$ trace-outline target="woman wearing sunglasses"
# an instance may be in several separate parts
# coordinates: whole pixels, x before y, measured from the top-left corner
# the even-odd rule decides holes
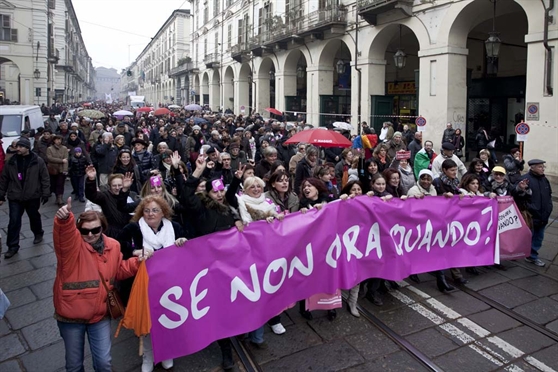
[[[134,276],[138,269],[138,260],[147,258],[149,254],[123,261],[119,243],[103,234],[108,225],[105,218],[100,212],[90,211],[82,213],[76,223],[71,208],[71,197],[66,204],[56,212],[53,233],[54,247],[57,259],[57,273],[53,289],[55,314],[60,334],[64,341],[65,351],[66,371],[83,370],[85,337],[87,333],[95,371],[111,371],[111,329],[107,301],[107,290],[101,280],[105,281],[108,288],[111,289],[115,280],[121,280]]]

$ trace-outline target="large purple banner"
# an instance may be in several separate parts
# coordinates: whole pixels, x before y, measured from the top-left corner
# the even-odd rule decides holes
[[[149,299],[152,324],[151,333],[156,361],[179,357],[199,351],[215,340],[255,330],[295,301],[307,298],[316,293],[334,293],[338,288],[347,289],[370,277],[400,280],[414,274],[455,267],[490,265],[494,263],[497,244],[498,208],[496,200],[485,198],[446,199],[441,197],[383,202],[378,198],[362,197],[327,204],[321,211],[311,210],[304,214],[297,213],[288,215],[284,220],[268,224],[264,221],[252,223],[241,233],[233,229],[188,241],[182,248],[170,247],[157,252],[147,263],[149,278]]]

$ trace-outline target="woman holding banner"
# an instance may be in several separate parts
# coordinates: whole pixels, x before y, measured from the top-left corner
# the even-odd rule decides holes
[[[197,236],[202,236],[215,232],[227,230],[235,226],[239,231],[243,231],[244,226],[241,220],[235,217],[225,198],[225,194],[223,182],[219,179],[206,180],[205,192],[197,192],[201,177],[206,167],[206,159],[204,155],[200,155],[196,161],[196,168],[185,183],[181,177],[176,177],[177,187],[179,191],[179,202],[196,217],[191,219]],[[234,368],[234,364],[230,339],[226,338],[218,341],[222,354],[222,366],[224,370],[230,370]],[[173,166],[177,171],[178,167],[178,162],[173,162]]]
[[[363,184],[359,181],[349,181],[341,191],[340,199],[345,200],[348,198],[353,198],[359,196],[363,194]],[[353,316],[359,318],[360,315],[356,307],[357,303],[360,286],[359,283],[349,290],[349,296],[347,299],[347,303],[349,311]]]
[[[162,197],[150,195],[142,199],[136,209],[132,218],[132,222],[125,226],[120,236],[121,248],[124,258],[136,256],[141,256],[144,254],[151,255],[156,251],[173,245],[180,246],[184,244],[186,240],[182,227],[177,223],[171,220],[173,213],[172,209]],[[153,351],[151,338],[148,334],[144,340],[144,350],[143,357],[142,372],[149,372],[153,371]],[[163,368],[168,369],[173,367],[173,359],[162,361]]]
[[[266,200],[271,200],[276,206],[277,213],[289,214],[290,213],[297,212],[299,208],[299,199],[294,192],[291,191],[290,187],[291,183],[289,179],[289,174],[285,171],[280,170],[273,173],[269,178],[268,187],[269,191],[265,193]],[[281,315],[277,315],[268,321],[268,323],[274,333],[279,335],[287,332],[281,323]]]
[[[302,182],[300,191],[301,197],[299,207],[300,213],[306,213],[308,209],[321,209],[327,202],[331,201],[328,191],[323,181],[317,178],[311,177],[312,178],[307,178]],[[301,315],[308,320],[314,319],[312,313],[306,309],[306,301],[302,299],[299,303],[299,310]],[[328,310],[328,319],[331,321],[335,319],[337,315],[336,310]]]
[[[273,223],[275,219],[281,220],[285,217],[283,211],[270,199],[266,198],[266,194],[263,193],[265,183],[260,177],[249,177],[244,180],[243,185],[243,195],[236,195],[236,192],[240,186],[240,182],[243,177],[245,166],[240,165],[240,167],[235,173],[235,177],[232,182],[226,195],[228,203],[233,207],[238,209],[243,223],[247,225],[252,222],[265,219],[269,223]],[[263,339],[264,331],[264,326],[248,333],[249,342],[259,349],[266,349],[267,345]],[[288,190],[289,184],[288,180],[278,183],[275,174],[271,177],[275,180],[274,187],[279,189],[279,199],[283,193],[283,208],[285,203],[289,204],[289,200]],[[282,324],[281,325],[279,315],[269,321],[271,328],[275,334],[284,334],[286,331]]]

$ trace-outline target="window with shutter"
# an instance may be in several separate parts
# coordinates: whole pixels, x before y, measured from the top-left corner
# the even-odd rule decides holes
[[[18,40],[18,30],[16,29],[11,29],[11,41],[13,42],[17,42]]]
[[[243,39],[244,33],[243,24],[243,20],[241,19],[239,20],[238,21],[238,44],[242,44],[244,40]]]
[[[227,49],[231,50],[232,34],[232,24],[229,24],[228,27],[228,34],[227,45]]]

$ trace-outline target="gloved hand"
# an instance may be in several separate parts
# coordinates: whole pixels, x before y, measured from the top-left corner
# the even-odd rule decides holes
[[[48,204],[49,198],[48,196],[45,196],[41,198],[42,204],[43,205],[45,205],[47,202]]]

